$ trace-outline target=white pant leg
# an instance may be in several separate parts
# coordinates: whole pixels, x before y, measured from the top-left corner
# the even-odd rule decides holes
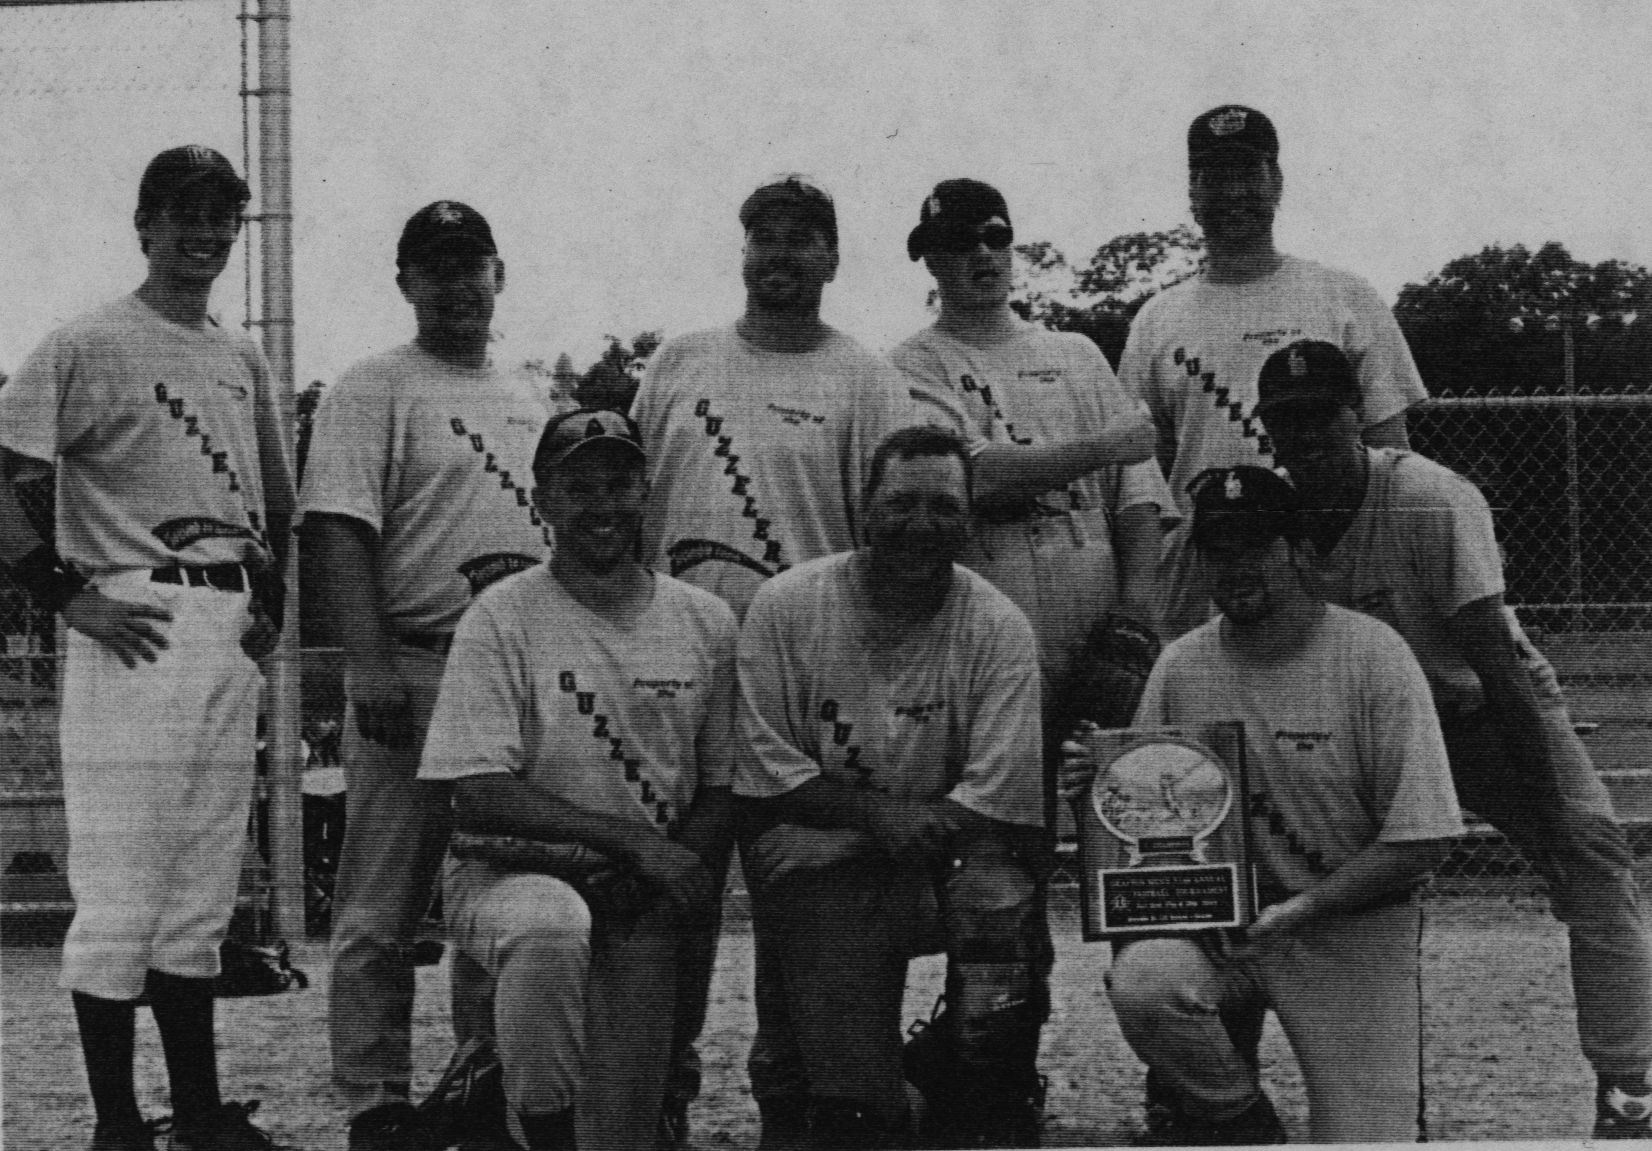
[[[100,579],[100,590],[114,598],[167,607],[175,618],[161,626],[170,644],[156,659],[128,670],[112,652],[86,636],[70,632],[61,721],[65,804],[69,833],[69,880],[78,907],[65,946],[61,985],[105,998],[130,999],[141,993],[148,968],[204,979],[218,973],[218,949],[232,914],[242,860],[253,777],[259,670],[238,645],[248,621],[245,594],[151,582],[147,571],[133,571]]]

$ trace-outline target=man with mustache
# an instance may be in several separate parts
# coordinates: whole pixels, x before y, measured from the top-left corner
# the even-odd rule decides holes
[[[493,581],[538,563],[551,538],[530,498],[532,456],[547,413],[527,386],[500,373],[487,355],[495,300],[505,283],[505,269],[488,222],[467,203],[439,199],[408,218],[397,246],[397,285],[414,312],[414,341],[354,364],[325,395],[316,418],[301,500],[307,542],[318,554],[325,597],[345,649],[348,710],[343,741],[348,811],[336,889],[329,1015],[334,1084],[350,1119],[350,1151],[420,1151],[425,1137],[408,1097],[415,984],[413,946],[433,893],[450,826],[448,787],[416,779],[421,747],[455,626],[472,599]],[[455,961],[455,1024],[475,1011],[485,980],[463,962]]]
[[[1043,832],[1039,670],[1034,636],[1025,616],[986,580],[955,563],[970,530],[971,458],[965,443],[949,430],[929,426],[899,430],[878,446],[863,500],[864,546],[798,566],[766,583],[753,600],[739,644],[741,761],[734,788],[746,801],[755,920],[768,934],[806,1079],[808,1124],[793,1147],[907,1147],[916,1121],[905,1086],[900,1022],[906,970],[929,893],[939,904],[949,952],[947,995],[957,1028],[978,1030],[977,1042],[958,1044],[958,1076],[977,1092],[962,1103],[987,1137],[968,1146],[1037,1146],[1037,1117],[1022,1077],[1033,1067],[1046,1006],[1042,976],[1048,969],[1048,941],[1035,866]]]
[[[1372,445],[1406,446],[1405,411],[1427,396],[1405,341],[1390,312],[1370,284],[1350,273],[1279,251],[1274,242],[1274,222],[1285,188],[1273,122],[1256,109],[1226,104],[1197,116],[1187,134],[1191,211],[1206,241],[1206,263],[1200,274],[1151,298],[1133,320],[1119,373],[1122,382],[1146,401],[1159,432],[1159,460],[1184,513],[1186,485],[1205,468],[1245,463],[1268,466],[1272,446],[1253,413],[1257,373],[1270,352],[1300,338],[1322,339],[1342,347],[1355,367],[1365,399],[1363,436]],[[1167,636],[1179,635],[1210,617],[1209,581],[1189,543],[1190,527],[1186,519],[1167,536],[1161,575],[1161,624]]]
[[[1630,849],[1606,788],[1575,730],[1552,666],[1526,637],[1503,600],[1505,585],[1490,509],[1481,493],[1463,477],[1415,454],[1366,448],[1359,436],[1361,395],[1350,362],[1333,344],[1303,340],[1277,352],[1262,366],[1257,413],[1309,509],[1317,561],[1308,571],[1324,598],[1384,619],[1406,639],[1430,680],[1461,802],[1508,836],[1549,883],[1554,913],[1567,924],[1578,1036],[1597,1078],[1595,1138],[1649,1138],[1652,1127],[1652,956]]]
[[[262,659],[275,648],[285,609],[280,572],[287,553],[293,491],[269,368],[255,344],[223,330],[208,312],[210,293],[240,234],[249,188],[221,153],[190,144],[157,154],[141,177],[134,223],[148,268],[136,292],[77,319],[47,338],[0,393],[0,556],[41,606],[60,613],[69,631],[60,719],[69,880],[77,908],[65,944],[60,984],[71,993],[96,1117],[93,1151],[152,1151],[153,1127],[140,1114],[133,1083],[136,1003],[146,995],[165,1051],[173,1108],[172,1147],[182,1151],[268,1151],[273,1141],[248,1120],[255,1105],[220,1099],[213,1000],[220,945],[231,921],[246,839]]]
[[[667,340],[651,360],[631,410],[649,454],[651,494],[643,531],[643,558],[675,577],[720,595],[741,618],[762,581],[805,561],[851,548],[858,542],[857,504],[873,448],[885,433],[904,423],[909,402],[905,382],[888,363],[820,318],[822,295],[838,270],[838,222],[833,199],[809,177],[791,173],[762,184],[745,199],[737,214],[745,236],[742,272],[747,295],[743,314],[732,324]],[[765,1140],[798,1126],[803,1108],[801,1070],[759,924],[755,978],[759,1025],[749,1062],[753,1092],[763,1116]],[[692,1045],[701,1031],[715,945],[715,921],[696,943],[700,957],[685,965],[679,1024],[679,1053],[670,1113],[677,1141],[686,1140],[686,1106],[698,1091],[698,1061]],[[720,887],[726,863],[714,866]]]

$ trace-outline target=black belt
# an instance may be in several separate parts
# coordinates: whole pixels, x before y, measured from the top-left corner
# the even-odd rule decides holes
[[[151,582],[178,584],[194,587],[206,587],[229,592],[240,592],[246,589],[246,580],[242,565],[234,562],[208,565],[190,565],[176,564],[152,569]]]
[[[397,633],[395,638],[399,643],[431,652],[446,657],[454,639],[451,633]]]

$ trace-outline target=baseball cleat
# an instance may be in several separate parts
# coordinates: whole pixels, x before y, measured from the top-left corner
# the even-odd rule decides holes
[[[1136,1146],[1222,1146],[1284,1144],[1289,1139],[1266,1092],[1259,1092],[1257,1098],[1237,1115],[1225,1120],[1213,1121],[1194,1118],[1166,1109],[1150,1110],[1148,1130],[1132,1142]]]
[[[154,1139],[157,1132],[170,1125],[169,1118],[126,1123],[96,1124],[89,1151],[154,1151],[155,1146]]]
[[[365,1110],[355,1116],[349,1124],[348,1151],[440,1151],[447,1143],[423,1121],[423,1116],[412,1104],[404,1100],[395,1100]]]
[[[269,1135],[251,1123],[250,1116],[259,1108],[259,1100],[225,1103],[201,1117],[186,1123],[175,1120],[169,1146],[170,1151],[287,1151],[285,1145],[279,1144]]]
[[[1628,1080],[1628,1085],[1638,1088],[1642,1093],[1634,1094],[1624,1089],[1624,1083],[1610,1084],[1602,1081],[1597,1090],[1597,1111],[1593,1137],[1597,1139],[1652,1139],[1652,1088],[1642,1079]]]

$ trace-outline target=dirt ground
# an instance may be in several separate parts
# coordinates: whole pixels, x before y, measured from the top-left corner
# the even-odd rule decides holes
[[[1431,1140],[1540,1140],[1583,1137],[1592,1118],[1591,1077],[1576,1045],[1563,931],[1534,900],[1429,900],[1425,941],[1425,1084]],[[296,947],[295,960],[313,980],[307,991],[219,1003],[226,1098],[264,1100],[259,1119],[277,1137],[307,1151],[343,1149],[343,1119],[329,1096],[325,1011],[327,974],[324,943],[309,941]],[[1080,941],[1075,915],[1059,914],[1053,1016],[1045,1031],[1042,1065],[1050,1080],[1046,1145],[1071,1147],[1124,1145],[1139,1130],[1140,1067],[1118,1034],[1101,985],[1110,949]],[[3,1010],[4,1146],[10,1151],[51,1151],[88,1145],[91,1121],[67,996],[55,988],[57,953],[50,947],[9,947],[0,953],[0,1006]],[[755,1021],[750,995],[751,939],[746,924],[735,921],[724,932],[703,1048],[705,1089],[692,1114],[695,1148],[754,1147],[758,1127],[743,1064]],[[416,1039],[419,1088],[428,1087],[448,1056],[445,967],[422,968]],[[1307,1133],[1301,1082],[1283,1037],[1271,1020],[1264,1050],[1268,1085],[1295,1140]],[[146,1014],[140,1014],[140,1097],[152,1114],[167,1110],[159,1044]],[[926,1016],[940,984],[941,960],[932,958],[914,962],[907,1003],[908,1017]]]

